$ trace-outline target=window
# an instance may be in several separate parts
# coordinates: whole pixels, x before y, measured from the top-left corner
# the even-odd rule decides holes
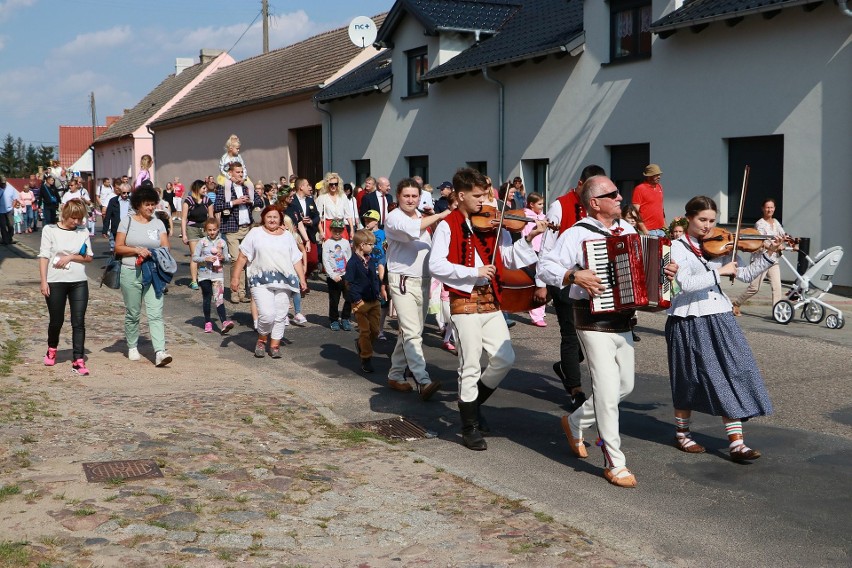
[[[776,204],[775,216],[783,225],[783,172],[784,138],[782,134],[728,139],[728,200],[727,214],[729,223],[736,223],[740,203],[745,165],[750,165],[750,170],[745,207],[743,211],[743,223],[747,226],[752,226],[762,215],[762,200],[772,197]],[[720,206],[720,222],[724,222],[723,216],[724,208]]]
[[[523,179],[524,186],[527,196],[532,192],[541,194],[546,204],[548,201],[548,188],[549,184],[548,179],[549,159],[530,159],[528,160],[522,160],[522,170],[521,175]]]
[[[370,176],[370,160],[366,159],[360,160],[353,160],[353,163],[355,171],[355,185],[362,187],[366,178]]]
[[[644,181],[643,170],[650,162],[650,144],[643,144],[615,145],[609,147],[610,153],[610,178],[618,188],[623,198],[623,203],[631,203],[632,193],[635,186]]]
[[[406,52],[408,63],[408,82],[407,97],[427,95],[427,83],[420,80],[428,70],[427,47],[422,47]]]
[[[466,163],[467,167],[474,169],[478,171],[483,175],[487,175],[487,161],[468,161]]]
[[[651,18],[651,0],[612,0],[610,9],[611,17],[610,62],[647,58],[651,56],[651,35],[650,28]]]
[[[409,177],[420,176],[423,180],[424,184],[429,183],[429,160],[428,156],[410,156],[405,158],[407,159],[409,168]]]

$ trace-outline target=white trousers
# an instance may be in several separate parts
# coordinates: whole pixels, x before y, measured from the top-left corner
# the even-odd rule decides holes
[[[750,298],[758,292],[765,277],[768,277],[772,293],[772,306],[784,297],[784,295],[781,283],[780,268],[777,264],[771,267],[766,271],[751,282],[748,287],[732,304],[739,306],[743,304]]]
[[[418,383],[430,383],[422,347],[422,338],[428,303],[430,278],[408,277],[392,273],[388,276],[391,298],[396,311],[399,328],[398,339],[391,357],[391,366],[388,376],[390,380],[404,381],[404,370],[407,365]]]
[[[459,363],[459,397],[462,402],[474,402],[478,395],[477,383],[480,379],[489,388],[497,388],[512,367],[515,357],[508,328],[501,311],[482,314],[452,314],[451,319],[457,333],[457,348]],[[480,362],[483,349],[488,354],[488,363],[484,371],[481,370]]]
[[[604,444],[603,448],[607,467],[614,468],[626,466],[626,459],[620,448],[621,443],[619,431],[619,402],[632,392],[634,385],[634,345],[631,332],[617,333],[577,330],[578,337],[591,373],[592,394],[581,407],[571,414],[569,420],[573,435],[581,437],[584,430],[596,424],[598,433]]]
[[[273,340],[279,340],[283,338],[287,321],[287,315],[289,310],[291,290],[281,289],[270,289],[264,286],[255,286],[251,291],[258,312],[257,331],[259,335],[269,336]]]

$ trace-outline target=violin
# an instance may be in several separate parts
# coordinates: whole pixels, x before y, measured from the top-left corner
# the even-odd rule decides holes
[[[761,234],[757,229],[749,228],[739,230],[738,239],[736,234],[732,233],[721,227],[714,227],[707,236],[702,240],[704,252],[710,257],[717,257],[731,254],[736,239],[737,241],[737,250],[745,252],[756,252],[762,249],[764,241],[773,239],[774,237]],[[798,245],[800,238],[785,236],[784,241],[792,245]]]
[[[479,212],[470,215],[470,220],[474,230],[481,232],[491,232],[496,230],[501,224],[501,216],[502,218],[502,227],[510,232],[515,233],[521,232],[527,223],[536,222],[536,220],[530,218],[525,215],[523,210],[509,210],[501,214],[496,207],[488,205],[483,205]],[[552,230],[558,230],[559,227],[549,222],[548,227]]]

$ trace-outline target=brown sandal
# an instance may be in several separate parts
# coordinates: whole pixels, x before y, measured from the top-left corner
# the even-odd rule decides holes
[[[569,442],[569,446],[573,454],[577,457],[583,459],[588,458],[588,453],[582,438],[576,438],[572,435],[569,419],[570,415],[566,415],[561,418],[562,427]]]
[[[744,444],[740,444],[730,449],[730,456],[733,462],[742,462],[754,460],[760,458],[762,454],[760,451],[750,448]]]
[[[637,483],[635,476],[625,467],[613,469],[604,469],[604,476],[610,483],[619,487],[628,488],[632,488],[636,487]]]
[[[675,446],[682,451],[688,453],[697,454],[705,452],[705,448],[692,439],[691,433],[687,433],[683,436],[676,436],[675,442]]]

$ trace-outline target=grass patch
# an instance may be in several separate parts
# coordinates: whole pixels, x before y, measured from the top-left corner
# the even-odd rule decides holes
[[[1,502],[10,496],[20,494],[20,490],[19,486],[15,485],[8,485],[0,487],[0,502]]]
[[[74,516],[81,517],[94,515],[96,512],[96,510],[88,507],[84,507],[79,509],[78,509],[73,512]]]
[[[0,356],[0,377],[6,377],[11,374],[12,368],[17,361],[19,353],[20,353],[23,345],[23,341],[17,337],[0,344],[0,352],[2,352],[2,356]],[[11,327],[15,328],[17,324],[10,322]]]
[[[21,541],[16,542],[10,541],[0,541],[0,566],[12,568],[20,566],[21,567],[27,566],[30,562],[30,554],[26,547],[29,543]]]
[[[105,484],[110,487],[117,487],[121,486],[125,484],[125,480],[123,478],[119,477],[114,477],[116,478],[111,478],[107,480],[106,480]]]
[[[224,561],[234,561],[236,557],[234,553],[231,551],[224,550],[220,550],[217,554],[217,558]]]
[[[154,495],[154,496],[158,503],[162,505],[167,505],[173,502],[174,500],[173,496],[167,495]]]
[[[21,436],[21,443],[26,444],[34,443],[38,440],[35,437],[29,434],[28,434]]]
[[[544,523],[549,523],[553,522],[554,518],[551,516],[547,514],[540,512],[535,512],[534,515],[537,520]]]

